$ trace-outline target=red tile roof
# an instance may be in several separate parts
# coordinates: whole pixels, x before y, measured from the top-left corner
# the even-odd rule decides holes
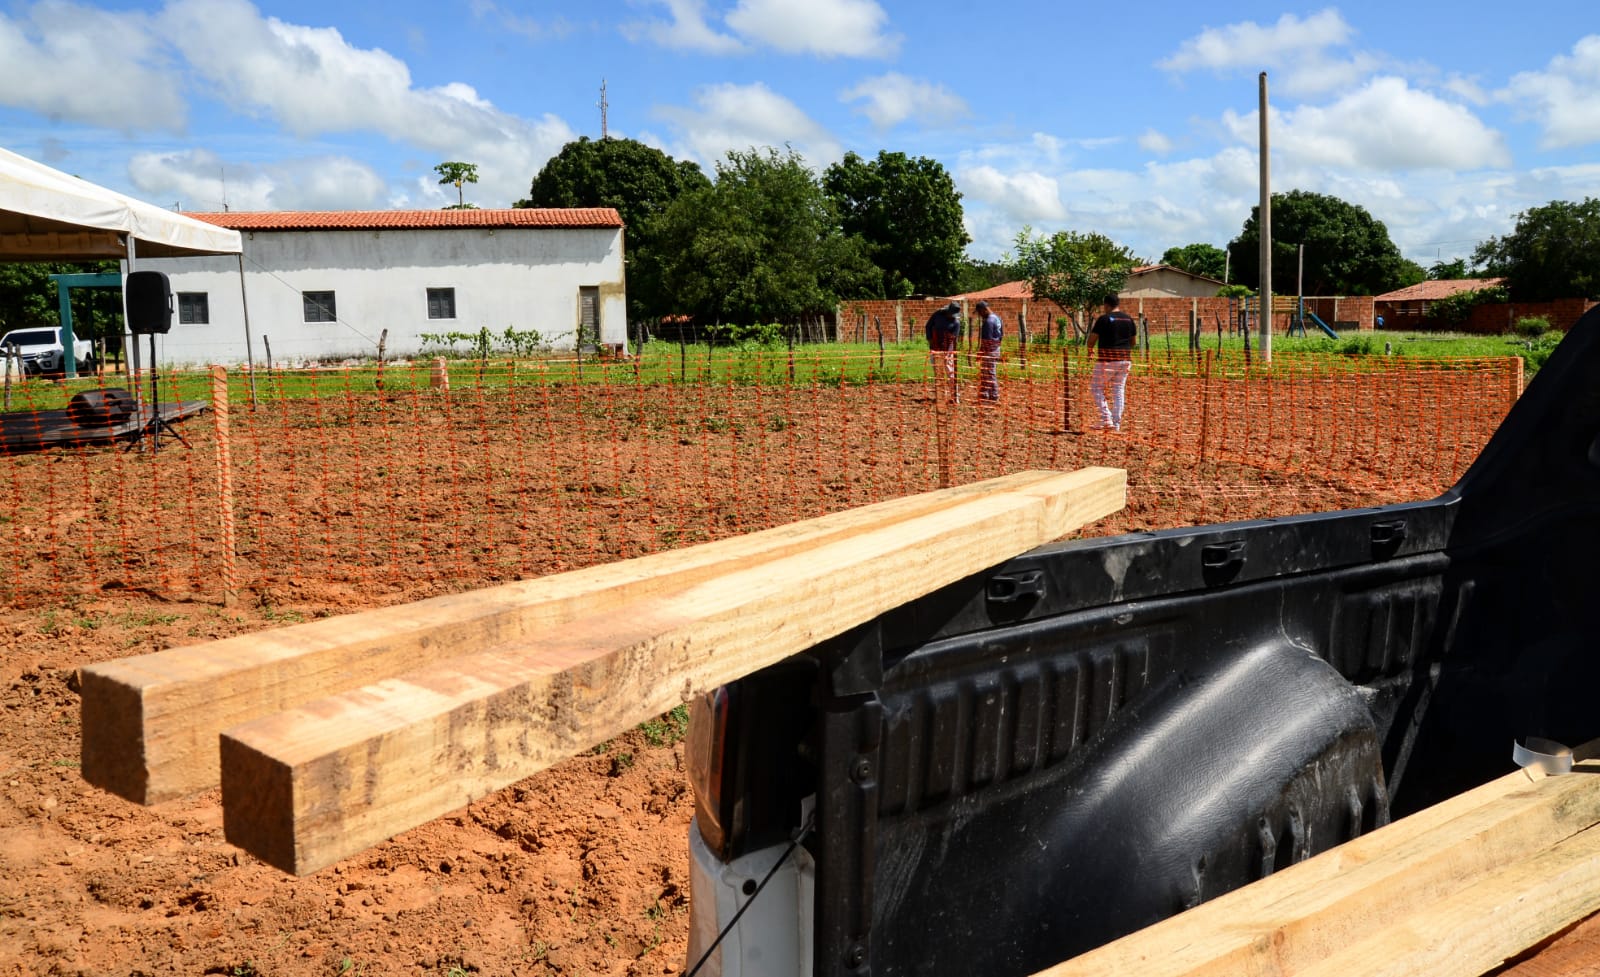
[[[1374,301],[1383,302],[1432,301],[1445,298],[1462,292],[1485,289],[1505,284],[1503,278],[1488,278],[1484,279],[1429,280],[1401,289],[1375,296]]]
[[[621,228],[624,222],[615,208],[518,208],[512,209],[266,212],[191,213],[186,215],[216,225],[237,230],[405,230],[467,227],[488,228]]]

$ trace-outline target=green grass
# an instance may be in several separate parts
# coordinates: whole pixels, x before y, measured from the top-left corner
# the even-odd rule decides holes
[[[926,378],[929,366],[921,338],[880,348],[874,343],[803,344],[790,350],[782,344],[733,346],[650,342],[634,361],[578,361],[571,358],[521,359],[455,359],[446,361],[452,393],[465,400],[478,387],[491,391],[516,386],[519,397],[544,385],[665,384],[828,387]],[[390,399],[433,394],[430,362],[419,359],[414,365],[386,364],[381,376],[375,365],[315,370],[257,370],[254,395],[263,402],[315,398],[330,404],[324,424],[361,423],[363,414],[383,410],[383,400],[370,396],[379,390]],[[1477,335],[1375,331],[1343,333],[1338,341],[1314,332],[1306,337],[1273,335],[1273,351],[1298,356],[1388,355],[1429,360],[1522,355],[1531,373],[1543,364],[1554,344],[1552,335],[1531,340],[1517,335]],[[12,390],[12,410],[61,409],[80,390],[126,384],[125,378],[109,375],[97,380],[33,381]],[[207,372],[194,370],[162,379],[161,400],[210,400],[211,380]],[[1184,353],[1188,345],[1182,332],[1150,335],[1151,360]],[[1200,349],[1243,353],[1243,337],[1202,332]],[[236,369],[229,376],[229,400],[237,405],[250,402],[250,377]],[[1064,346],[1036,341],[1029,346],[1029,359],[1060,356]],[[1015,346],[1008,343],[1005,373],[1018,371]],[[362,397],[350,409],[336,403],[345,391]],[[1066,347],[1071,355],[1081,357],[1082,347],[1075,343]],[[1251,336],[1252,350],[1260,344]]]

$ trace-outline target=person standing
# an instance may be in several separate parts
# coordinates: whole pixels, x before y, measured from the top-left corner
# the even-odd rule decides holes
[[[1001,342],[1003,335],[1003,323],[1000,317],[991,311],[986,301],[979,300],[975,308],[979,320],[980,360],[980,399],[992,402],[999,402],[998,368],[1001,355]]]
[[[935,379],[942,375],[949,381],[952,401],[959,403],[959,389],[957,385],[956,352],[961,323],[959,303],[953,301],[934,311],[925,324],[925,334],[930,352],[930,365]]]
[[[1118,431],[1122,422],[1125,402],[1125,385],[1131,367],[1133,346],[1137,335],[1137,324],[1131,316],[1119,309],[1119,297],[1110,294],[1104,301],[1104,313],[1096,319],[1088,334],[1087,349],[1095,358],[1091,380],[1091,393],[1100,414],[1096,429]]]

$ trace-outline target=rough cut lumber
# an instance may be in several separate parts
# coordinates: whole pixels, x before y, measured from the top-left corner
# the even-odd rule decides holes
[[[704,692],[804,650],[907,601],[1002,562],[1122,507],[1125,472],[1086,468],[996,495],[976,496],[885,527],[868,528],[748,567],[724,572],[674,593],[631,602],[621,612],[586,616],[562,627],[256,720],[225,731],[221,742],[224,825],[228,840],[289,873],[306,874],[537,772]]]
[[[215,787],[219,782],[218,736],[223,729],[341,691],[377,682],[451,657],[536,636],[578,618],[685,587],[728,571],[785,556],[874,527],[889,526],[957,504],[1047,482],[1060,473],[1034,471],[874,504],[742,536],[575,571],[94,665],[82,670],[82,774],[88,782],[139,803],[152,804]]]
[[[1590,915],[1600,903],[1600,827],[1595,827],[1482,878],[1440,902],[1431,904],[1300,972],[1305,977],[1478,977],[1498,967],[1557,931]]]
[[[1155,925],[1041,972],[1038,977],[1282,977],[1310,972],[1309,968],[1417,911],[1449,898],[1493,873],[1505,871],[1600,823],[1600,763],[1581,763],[1571,775],[1544,778],[1519,770]],[[1345,977],[1368,977],[1360,968],[1333,972]],[[1600,901],[1598,892],[1586,903],[1590,912]],[[1436,973],[1425,966],[1410,973]]]

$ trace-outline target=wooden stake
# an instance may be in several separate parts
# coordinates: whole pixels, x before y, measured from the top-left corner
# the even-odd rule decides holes
[[[221,543],[223,606],[232,606],[238,602],[238,591],[233,491],[231,473],[231,448],[227,370],[222,366],[214,364],[211,368],[211,405],[217,440],[218,490],[218,509]]]
[[[1122,507],[1126,473],[1110,469],[1086,469],[1003,494],[973,499],[888,526],[870,529],[705,580],[693,586],[567,625],[229,729],[221,737],[224,826],[228,840],[287,872],[306,874],[530,775],[711,689],[792,656],[908,601],[997,564]]]

